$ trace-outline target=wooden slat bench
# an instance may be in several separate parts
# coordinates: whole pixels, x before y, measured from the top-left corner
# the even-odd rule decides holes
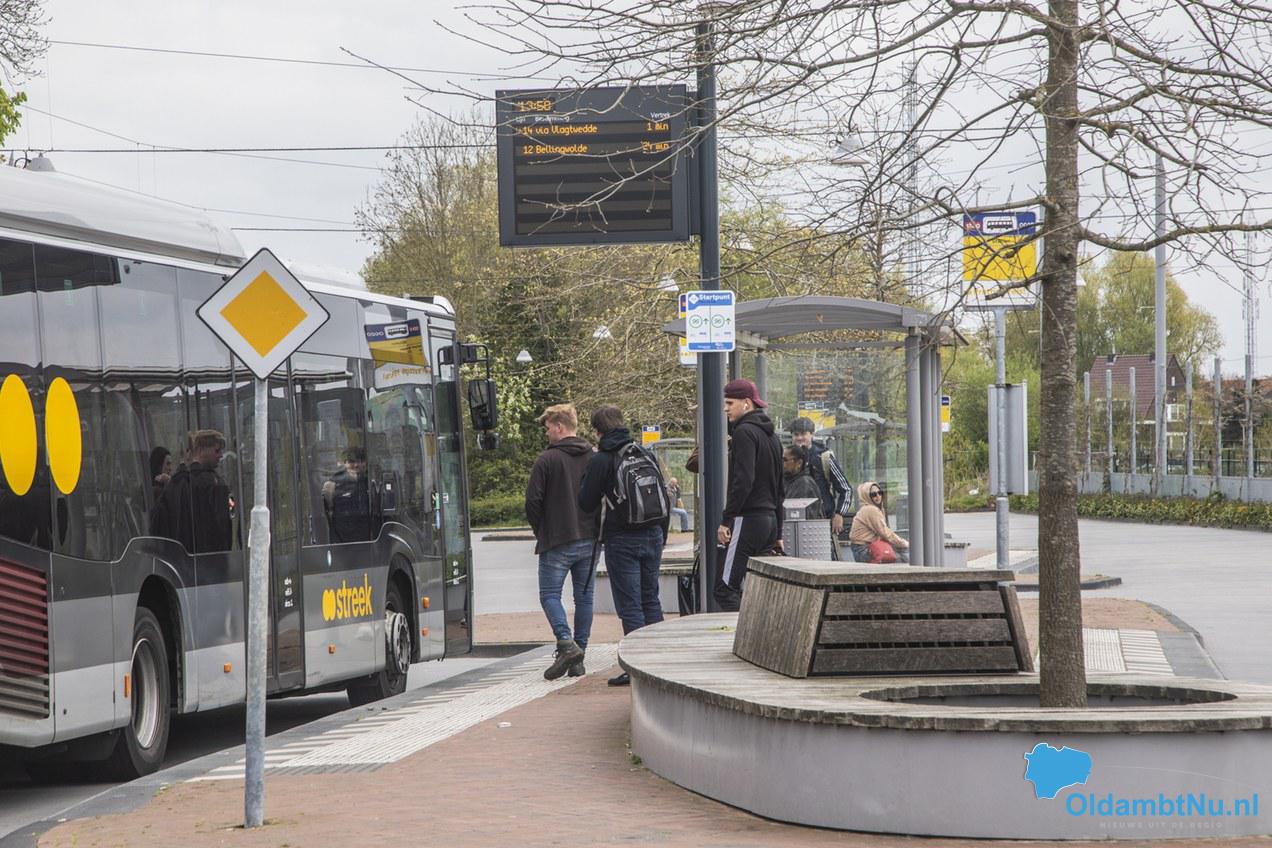
[[[887,675],[1005,673],[1034,670],[1010,570],[939,569],[901,565],[878,566],[777,557],[751,558],[732,651],[740,658],[766,669],[797,678],[819,675],[883,676]]]

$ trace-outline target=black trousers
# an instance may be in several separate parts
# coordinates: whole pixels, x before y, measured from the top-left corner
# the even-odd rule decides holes
[[[779,539],[776,515],[769,513],[742,516],[734,519],[731,529],[731,541],[720,561],[718,578],[713,591],[721,611],[737,611],[740,607],[742,588],[747,569],[749,557],[769,551]]]

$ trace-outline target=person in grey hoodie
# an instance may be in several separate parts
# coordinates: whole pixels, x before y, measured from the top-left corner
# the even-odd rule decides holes
[[[525,512],[536,539],[536,553],[539,557],[539,590],[540,602],[557,642],[557,649],[552,663],[544,672],[545,679],[554,680],[568,672],[571,677],[585,674],[584,659],[593,619],[593,571],[596,557],[598,530],[596,512],[579,509],[578,495],[592,450],[591,444],[577,436],[577,412],[571,403],[549,406],[540,417],[549,445],[537,458],[532,468],[525,495]],[[573,634],[569,626],[561,597],[566,575],[572,577],[575,609]]]

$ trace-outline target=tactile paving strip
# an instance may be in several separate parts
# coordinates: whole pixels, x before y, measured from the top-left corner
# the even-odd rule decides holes
[[[267,773],[299,773],[368,771],[395,762],[515,707],[577,682],[580,678],[563,677],[555,681],[544,681],[545,658],[541,656],[484,677],[469,685],[422,697],[398,708],[376,713],[319,735],[265,751],[265,766]],[[586,660],[593,669],[607,669],[617,661],[617,645],[590,645]],[[240,759],[235,764],[218,768],[191,781],[244,779],[245,761]]]
[[[1166,655],[1157,632],[1148,630],[1083,628],[1085,666],[1087,672],[1110,673],[1132,673],[1165,676],[1175,676],[1175,672]],[[1039,664],[1041,658],[1035,653],[1035,666]]]
[[[1121,648],[1127,671],[1134,673],[1173,676],[1174,670],[1165,654],[1157,631],[1122,629],[1118,631],[1121,643]]]

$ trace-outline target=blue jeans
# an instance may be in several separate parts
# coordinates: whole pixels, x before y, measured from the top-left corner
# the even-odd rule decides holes
[[[605,540],[605,559],[616,611],[621,620],[625,635],[646,625],[662,621],[663,617],[659,593],[659,576],[664,537],[661,527],[653,527],[616,533]]]
[[[687,510],[673,506],[670,511],[673,516],[679,519],[679,524],[681,532],[687,532],[689,529],[689,518]]]
[[[567,543],[541,553],[539,557],[539,590],[540,602],[556,639],[561,642],[572,638],[561,597],[562,589],[567,575],[572,575],[574,596],[574,629],[573,638],[580,648],[586,648],[593,620],[593,596],[594,582],[592,578],[594,547],[596,543],[588,538]]]

